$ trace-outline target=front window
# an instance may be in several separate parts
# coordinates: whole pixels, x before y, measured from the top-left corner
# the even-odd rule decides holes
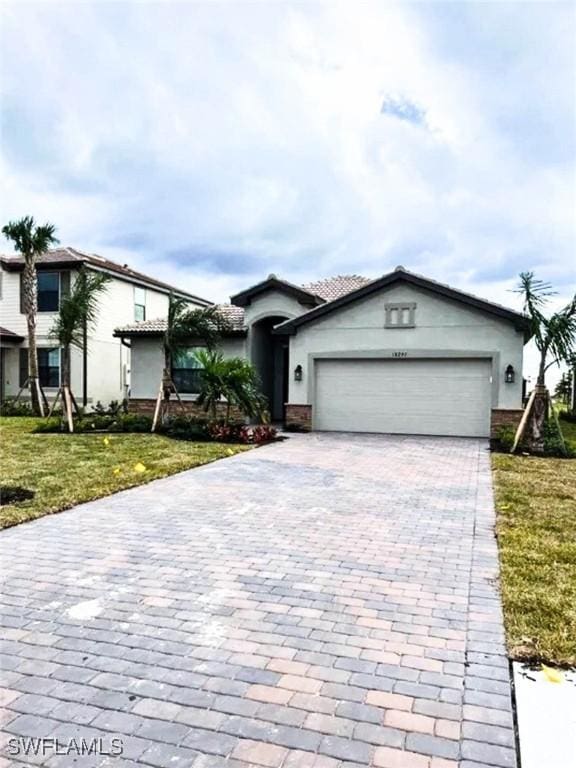
[[[184,350],[181,350],[175,355],[172,366],[172,378],[178,392],[184,394],[196,394],[200,391],[202,372],[202,368],[194,354],[203,347],[191,347]]]
[[[57,312],[59,309],[60,293],[60,274],[57,272],[46,272],[40,271],[37,276],[38,278],[38,312]]]
[[[146,318],[146,290],[140,287],[134,286],[134,311],[135,321],[138,322],[144,321]]]
[[[57,348],[52,349],[44,348],[38,348],[38,357],[39,379],[41,386],[47,388],[57,388],[60,384],[60,350]]]

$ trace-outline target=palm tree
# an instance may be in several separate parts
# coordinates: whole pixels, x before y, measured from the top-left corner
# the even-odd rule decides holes
[[[217,417],[217,405],[224,400],[226,404],[225,424],[229,423],[231,407],[237,406],[247,417],[257,417],[261,418],[266,408],[266,398],[260,393],[260,382],[255,369],[248,361],[237,357],[227,359],[219,352],[207,349],[197,351],[195,356],[202,370],[202,380],[200,392],[197,402],[209,413],[214,422]]]
[[[47,252],[51,246],[59,242],[55,235],[55,226],[51,224],[35,225],[33,217],[28,216],[16,221],[10,222],[3,227],[2,231],[5,237],[13,242],[15,250],[23,255],[24,261],[24,268],[22,278],[23,307],[27,318],[28,348],[28,379],[32,408],[36,414],[44,416],[44,399],[39,382],[36,331],[37,300],[38,292],[36,263],[40,256]]]
[[[198,394],[197,404],[204,408],[205,411],[210,414],[210,418],[215,421],[217,417],[217,406],[224,398],[226,394],[226,385],[225,381],[226,375],[224,356],[219,352],[207,349],[197,351],[195,355],[196,359],[202,370],[202,376],[199,395]]]
[[[164,367],[151,430],[155,432],[159,419],[164,420],[168,413],[171,394],[175,394],[184,409],[172,377],[172,366],[178,355],[198,339],[211,350],[218,343],[223,333],[230,328],[227,321],[215,306],[204,308],[190,308],[189,302],[183,298],[170,294],[166,328],[163,338]]]
[[[242,358],[235,357],[224,360],[224,369],[225,395],[227,403],[226,418],[226,424],[229,420],[231,407],[235,406],[248,417],[262,419],[268,405],[266,397],[261,393],[261,382],[254,366]]]
[[[550,285],[540,280],[536,279],[533,272],[522,272],[520,276],[520,281],[517,291],[523,298],[523,308],[530,321],[530,329],[539,354],[539,363],[537,383],[531,401],[530,421],[528,425],[529,441],[531,449],[539,452],[543,450],[544,438],[543,434],[549,408],[549,396],[545,380],[547,370],[553,365],[569,361],[576,350],[576,296],[563,308],[547,317],[543,312],[549,300],[556,292],[552,290]]]
[[[52,328],[50,334],[58,343],[61,350],[62,359],[61,374],[61,385],[53,405],[52,411],[61,393],[70,432],[73,432],[72,407],[73,402],[77,412],[78,410],[75,399],[71,389],[70,370],[70,359],[72,345],[83,350],[86,332],[95,322],[97,318],[99,297],[107,288],[111,278],[106,274],[92,271],[82,268],[72,286],[68,295],[62,299],[58,315]]]

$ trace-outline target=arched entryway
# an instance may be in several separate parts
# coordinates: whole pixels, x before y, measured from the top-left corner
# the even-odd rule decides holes
[[[252,324],[250,331],[251,360],[257,371],[261,381],[262,391],[268,401],[272,421],[279,422],[284,420],[284,407],[288,397],[288,339],[284,336],[277,336],[272,333],[274,327],[289,318],[285,316],[274,315],[262,319]]]

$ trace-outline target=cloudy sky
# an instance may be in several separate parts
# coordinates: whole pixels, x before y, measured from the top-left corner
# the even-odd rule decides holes
[[[398,264],[514,307],[517,299],[510,291],[520,270],[531,269],[560,288],[560,301],[576,289],[575,70],[576,5],[572,2],[326,2],[28,2],[3,2],[0,10],[3,219],[29,214],[56,223],[62,243],[118,259],[217,301],[273,272],[297,282],[342,273],[381,275]]]

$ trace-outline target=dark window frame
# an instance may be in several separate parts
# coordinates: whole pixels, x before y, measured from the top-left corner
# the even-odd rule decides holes
[[[171,372],[172,380],[177,389],[180,394],[184,394],[195,395],[199,394],[201,385],[203,368],[199,365],[193,366],[181,366],[177,364],[177,358],[172,363],[172,368]],[[194,350],[204,349],[203,345],[193,345],[186,349],[185,353]]]
[[[47,271],[42,270],[37,272],[38,284],[38,313],[53,313],[58,312],[62,293],[62,284],[61,273],[58,271]],[[42,278],[56,276],[58,284],[56,292],[52,289],[48,291],[40,289]],[[52,296],[52,302],[51,300],[47,309],[45,306],[46,298],[45,294],[48,294]],[[56,296],[56,303],[53,299],[54,293]]]
[[[146,304],[147,296],[146,289],[141,286],[135,285],[134,288],[134,314],[135,322],[141,322],[146,320]]]
[[[38,363],[39,383],[45,389],[55,389],[59,388],[61,381],[61,350],[57,347],[38,347]],[[28,348],[20,348],[19,373],[19,386],[23,388],[28,378]],[[49,353],[55,350],[58,350],[58,365],[49,365]],[[43,359],[46,354],[45,362]]]

